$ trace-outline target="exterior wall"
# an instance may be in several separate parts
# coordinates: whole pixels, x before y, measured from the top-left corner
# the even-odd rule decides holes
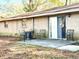
[[[66,20],[66,30],[71,29],[75,30],[74,31],[74,38],[75,40],[79,39],[79,14],[71,14],[69,18],[67,15]]]
[[[9,26],[7,27],[4,26],[4,22],[0,22],[0,33],[9,34],[15,35],[17,33],[22,33],[24,31],[28,32],[26,31],[32,31],[33,29],[33,21],[31,17],[30,19],[26,19],[13,21],[6,21],[6,24]]]
[[[0,28],[0,32],[15,32],[15,26],[16,28],[15,24],[13,25],[14,24],[12,23],[16,23],[14,22],[10,23],[12,22],[6,22],[7,25],[8,23],[8,27],[6,27],[4,26],[4,22],[1,22],[0,25],[1,25]]]
[[[22,33],[24,31],[32,31],[33,29],[33,20],[31,19],[22,19],[24,20],[11,21],[6,21],[6,24],[9,26],[7,27],[4,26],[4,22],[0,22],[0,33],[12,33],[13,34],[18,33]]]
[[[40,30],[45,30],[48,34],[48,17],[36,17],[38,18],[34,18],[34,24],[33,22],[33,18],[26,19],[13,21],[6,21],[6,24],[9,26],[7,27],[4,26],[4,22],[0,22],[0,33],[10,33],[14,35],[17,33],[22,33],[24,31],[28,32],[29,31],[33,31],[33,27],[35,31],[39,31],[40,33]]]
[[[21,33],[23,31],[22,24],[22,20],[14,21],[18,24],[16,24],[16,31],[17,33]]]
[[[4,26],[4,22],[0,22],[0,32],[5,32]]]
[[[30,19],[23,19],[23,27],[26,32],[31,31],[33,31],[33,18],[28,18]]]
[[[6,22],[8,25],[7,29],[6,27],[6,32],[12,33],[16,33],[17,31],[17,22],[15,21],[9,21],[11,22]]]
[[[44,39],[48,38],[48,17],[36,17],[38,18],[34,18],[34,34],[35,38],[42,39],[40,38]]]
[[[34,29],[38,31],[43,30],[49,31],[48,30],[48,17],[37,17],[39,18],[34,18]]]
[[[1,34],[0,35],[15,35],[16,32],[17,34],[17,24],[16,26],[17,22],[15,21],[6,21],[7,27],[5,27],[5,23],[4,22],[0,22],[0,32]]]

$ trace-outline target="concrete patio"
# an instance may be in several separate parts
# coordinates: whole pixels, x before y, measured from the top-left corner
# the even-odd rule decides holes
[[[23,41],[19,41],[18,43],[28,44],[37,45],[45,47],[58,48],[64,46],[69,45],[73,43],[75,43],[75,41],[62,40],[54,40],[56,39],[50,40],[51,39],[43,40],[38,39],[35,39],[31,40],[25,40],[25,42]]]

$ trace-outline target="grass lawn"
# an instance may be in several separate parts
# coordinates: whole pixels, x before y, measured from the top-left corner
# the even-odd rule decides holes
[[[38,46],[32,45],[20,44],[16,43],[16,41],[13,42],[13,41],[4,40],[6,41],[2,40],[0,40],[0,59],[79,59],[79,52],[75,52],[63,51],[51,48],[49,48]],[[3,42],[4,42],[4,43],[3,44]],[[2,45],[1,46],[1,44],[2,44]]]

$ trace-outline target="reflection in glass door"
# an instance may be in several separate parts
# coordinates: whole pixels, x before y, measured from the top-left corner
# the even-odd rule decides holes
[[[58,20],[57,25],[58,37],[59,38],[65,38],[66,28],[66,17],[64,16],[58,16],[57,19]]]

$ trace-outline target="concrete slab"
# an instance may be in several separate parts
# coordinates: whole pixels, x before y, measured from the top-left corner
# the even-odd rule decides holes
[[[58,48],[58,49],[71,51],[74,52],[79,51],[79,46],[73,45],[66,45],[68,46],[63,46]]]
[[[74,43],[74,41],[61,40],[48,40],[50,39],[46,40],[40,40],[37,39],[33,40],[26,40],[25,42],[23,41],[17,42],[20,43],[29,44],[42,46],[45,47],[57,48],[68,45]]]

